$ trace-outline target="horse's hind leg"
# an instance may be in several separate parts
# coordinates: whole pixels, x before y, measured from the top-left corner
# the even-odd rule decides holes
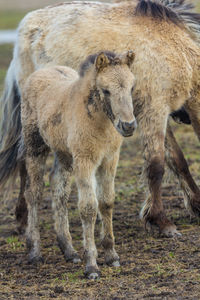
[[[75,263],[79,262],[80,260],[77,253],[72,245],[72,239],[69,230],[68,211],[67,207],[67,203],[69,198],[71,188],[70,180],[72,169],[72,160],[71,155],[67,156],[60,153],[55,156],[54,168],[50,176],[52,195],[53,200],[52,203],[53,212],[54,212],[55,229],[57,236],[57,240],[60,248],[67,262],[71,260]]]
[[[200,140],[200,90],[198,90],[195,97],[191,99],[186,102],[185,107],[187,111],[189,114],[193,128],[199,140]],[[199,217],[200,217],[200,197],[195,197],[188,201],[187,200],[186,206],[193,214]]]
[[[102,245],[105,251],[105,260],[108,265],[116,266],[120,265],[119,261],[119,257],[115,250],[114,245],[115,243],[114,238],[112,221],[112,217],[114,202],[115,193],[114,188],[114,182],[116,170],[117,165],[119,157],[119,152],[114,157],[114,158],[109,160],[105,159],[102,163],[97,172],[97,193],[99,208],[101,214],[102,220],[102,231],[101,233]]]
[[[199,218],[200,214],[200,191],[198,187],[192,177],[189,170],[187,163],[181,150],[178,144],[177,143],[169,125],[168,123],[167,134],[166,133],[165,147],[166,148],[165,155],[166,161],[167,163],[169,168],[173,171],[174,175],[178,178],[179,182],[184,194],[184,202],[186,207],[191,213],[197,215]]]
[[[27,173],[25,161],[23,160],[24,161],[20,162],[19,170],[20,174],[20,191],[16,207],[15,212],[16,219],[19,225],[18,228],[18,232],[21,233],[19,234],[24,233],[27,223],[28,213],[26,201],[24,196],[26,181],[27,177]]]

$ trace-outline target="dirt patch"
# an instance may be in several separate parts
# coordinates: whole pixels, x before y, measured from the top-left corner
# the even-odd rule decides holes
[[[178,239],[169,239],[160,237],[158,232],[151,233],[145,232],[143,225],[139,219],[139,210],[145,196],[144,191],[140,184],[139,179],[142,169],[141,151],[139,137],[126,139],[122,149],[120,161],[116,179],[116,193],[115,211],[113,219],[117,250],[120,256],[121,267],[114,269],[105,265],[103,254],[99,239],[100,224],[97,220],[96,240],[99,256],[98,261],[101,272],[101,279],[94,282],[86,280],[83,275],[84,264],[77,265],[66,263],[57,245],[53,227],[51,208],[51,198],[47,173],[45,177],[45,189],[44,200],[40,205],[40,228],[42,243],[42,252],[45,260],[44,264],[37,267],[29,265],[27,261],[24,237],[15,235],[15,225],[14,209],[18,192],[18,186],[14,190],[12,196],[0,213],[0,288],[1,300],[13,299],[18,300],[28,299],[32,300],[45,299],[121,299],[200,299],[200,278],[199,265],[200,255],[199,251],[200,243],[200,232],[197,220],[190,218],[183,205],[183,200],[179,193],[176,182],[172,180],[170,184],[165,185],[163,189],[163,198],[167,215],[173,218],[183,236]],[[82,240],[82,231],[77,209],[77,192],[74,184],[70,199],[69,208],[71,231],[75,247],[81,255],[83,255]],[[199,158],[199,147],[190,129],[177,130],[177,135],[187,155],[190,155],[190,164],[193,171]],[[48,170],[50,169],[52,158],[48,159]],[[195,170],[196,177],[197,181],[199,177]],[[192,147],[187,150],[191,143]],[[185,136],[183,140],[183,131]]]

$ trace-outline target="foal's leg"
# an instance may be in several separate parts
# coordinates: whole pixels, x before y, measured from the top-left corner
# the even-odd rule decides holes
[[[178,179],[181,187],[183,189],[184,197],[184,202],[186,207],[190,212],[190,213],[194,214],[199,217],[200,215],[200,191],[198,187],[192,177],[189,170],[187,163],[181,150],[172,132],[169,124],[168,123],[166,138],[165,142],[166,152],[165,150],[166,157],[166,161],[168,165],[168,166],[173,172]]]
[[[28,223],[26,231],[27,241],[27,247],[29,251],[29,263],[36,263],[42,261],[42,258],[40,250],[40,237],[38,225],[38,204],[41,200],[42,196],[43,186],[44,186],[43,181],[44,168],[47,155],[47,153],[43,153],[38,155],[30,155],[27,153],[26,159],[26,163],[28,175],[28,181],[26,186],[25,195],[28,207]]]
[[[20,191],[16,207],[15,212],[16,219],[19,224],[18,229],[19,233],[24,233],[27,223],[28,213],[26,201],[24,196],[26,181],[27,177],[27,173],[26,168],[25,161],[21,161],[20,164],[19,169],[20,167],[19,173],[20,171]]]
[[[164,173],[164,166],[165,148],[164,144],[167,122],[169,111],[165,106],[161,107],[161,104],[164,103],[163,99],[157,99],[157,101],[153,103],[153,101],[143,102],[142,110],[141,108],[138,115],[138,121],[143,142],[144,150],[144,157],[146,161],[146,173],[150,192],[149,196],[145,202],[141,211],[141,216],[144,220],[146,224],[154,225],[158,226],[160,232],[167,236],[173,236],[177,234],[176,226],[168,220],[164,211],[163,205],[161,197],[161,185]],[[160,107],[156,104],[159,103]]]
[[[94,279],[99,277],[99,271],[96,260],[97,256],[97,251],[94,238],[94,231],[96,219],[97,214],[98,206],[96,195],[96,188],[95,175],[96,167],[92,162],[87,160],[83,158],[75,161],[74,163],[75,169],[75,173],[79,196],[79,201],[78,205],[81,219],[83,228],[84,255],[86,262],[86,266],[85,275],[90,279]]]
[[[66,261],[72,260],[75,263],[79,262],[80,260],[77,253],[72,245],[72,239],[69,230],[68,212],[67,205],[71,189],[70,184],[70,178],[72,170],[72,160],[71,156],[67,156],[59,154],[56,155],[54,167],[50,177],[52,192],[52,197],[53,199],[52,206],[54,213],[55,225],[55,229],[57,236],[57,240],[60,248],[65,257]]]
[[[104,159],[102,163],[97,172],[97,194],[99,205],[99,209],[101,214],[102,220],[102,230],[101,234],[102,242],[105,252],[105,260],[108,265],[116,266],[120,266],[119,257],[114,248],[115,243],[114,238],[112,221],[112,217],[114,202],[115,193],[114,186],[114,182],[119,155],[119,151],[112,159],[108,160],[109,159]]]

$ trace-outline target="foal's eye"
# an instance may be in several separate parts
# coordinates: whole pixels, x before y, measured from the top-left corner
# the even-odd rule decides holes
[[[133,93],[135,86],[132,86],[131,91],[131,95]]]
[[[106,89],[102,89],[103,92],[105,96],[109,96],[110,95],[110,91]]]

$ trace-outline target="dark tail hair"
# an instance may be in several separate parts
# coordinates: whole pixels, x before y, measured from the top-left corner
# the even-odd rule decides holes
[[[14,62],[12,61],[8,70],[5,82],[5,87],[3,95],[0,101],[0,186],[2,187],[12,175],[16,174],[17,169],[18,165],[17,160],[18,153],[19,143],[21,136],[21,127],[20,104],[20,95],[14,73]]]

